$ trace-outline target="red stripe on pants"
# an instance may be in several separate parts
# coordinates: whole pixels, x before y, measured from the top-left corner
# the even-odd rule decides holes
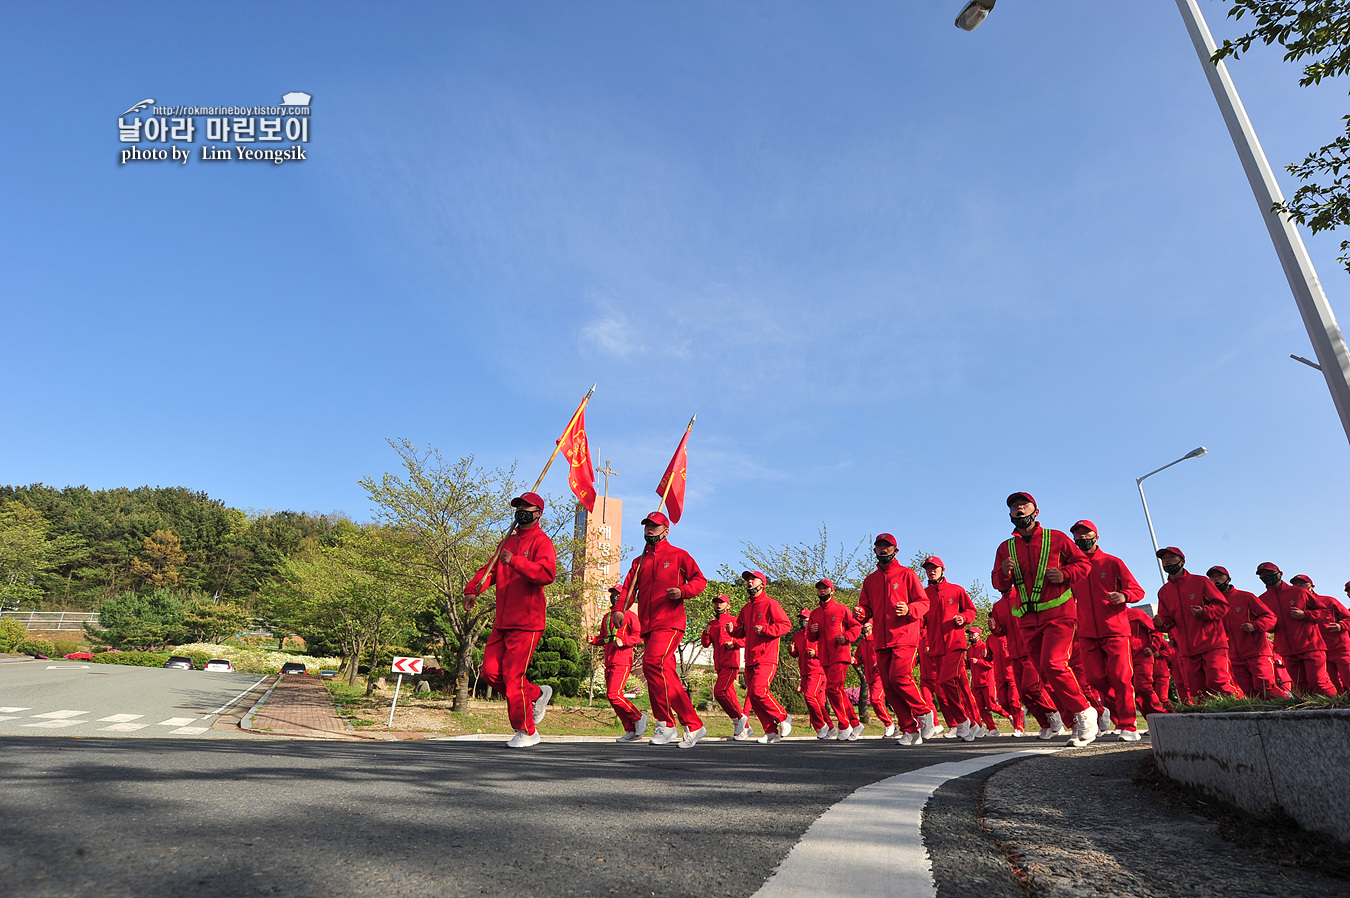
[[[928,713],[929,709],[912,675],[918,648],[914,646],[899,646],[891,648],[880,648],[876,649],[878,669],[882,680],[887,701],[896,713],[900,728],[903,732],[912,733],[918,730],[917,718]]]
[[[766,733],[775,732],[780,721],[784,721],[787,715],[781,705],[770,692],[769,685],[775,675],[778,665],[776,661],[771,661],[746,665],[746,688],[757,717]]]
[[[801,693],[807,706],[811,725],[815,730],[832,725],[827,709],[826,698],[826,683],[823,673],[813,671],[801,680]]]
[[[826,664],[826,696],[830,706],[841,726],[860,726],[860,721],[855,708],[845,693],[845,683],[849,665],[847,661]]]
[[[542,635],[542,631],[507,630],[493,629],[484,651],[482,677],[489,686],[506,697],[510,723],[513,729],[535,734],[532,703],[542,694],[540,688],[526,679],[525,674],[537,645]]]
[[[879,674],[868,682],[869,703],[877,718],[884,726],[889,727],[893,724],[893,720],[887,708],[884,684]]]
[[[741,701],[736,688],[739,668],[730,667],[717,670],[717,678],[713,693],[715,699],[731,720],[737,721],[743,716]]]
[[[632,732],[641,716],[640,710],[624,696],[624,691],[632,666],[630,661],[610,664],[606,665],[606,675],[607,697],[614,711],[624,725],[625,731]]]
[[[1054,706],[1061,711],[1061,716],[1078,714],[1090,707],[1070,666],[1070,662],[1077,621],[1066,617],[1054,618],[1047,620],[1030,620],[1034,615],[1028,614],[1021,619],[1022,632],[1029,657],[1033,662],[1042,684]]]
[[[697,729],[704,726],[678,676],[675,653],[683,635],[683,631],[671,630],[658,630],[650,633],[644,640],[643,671],[648,684],[650,702],[654,718],[665,726],[674,727],[677,718],[689,729]]]

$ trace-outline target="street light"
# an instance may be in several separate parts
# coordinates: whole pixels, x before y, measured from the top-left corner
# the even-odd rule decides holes
[[[1175,0],[1189,33],[1253,191],[1315,353],[1318,367],[1324,376],[1346,436],[1350,440],[1350,352],[1295,223],[1274,208],[1285,201],[1250,120],[1223,62],[1211,62],[1217,48],[1196,0]],[[956,26],[970,32],[984,21],[996,0],[971,0],[956,19]]]
[[[1154,474],[1188,459],[1201,457],[1207,454],[1208,449],[1202,446],[1191,451],[1182,457],[1136,479],[1137,485],[1143,506],[1155,553],[1155,559],[1164,584],[1166,583],[1166,575],[1162,567],[1161,560],[1156,557],[1159,547],[1142,486],[1143,481]]]

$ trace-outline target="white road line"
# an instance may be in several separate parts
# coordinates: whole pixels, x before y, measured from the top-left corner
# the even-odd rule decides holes
[[[241,693],[219,708],[202,718],[206,720],[206,717],[218,715],[222,713],[242,698],[247,695],[271,675],[265,675]]]
[[[48,728],[60,728],[91,722],[87,720],[79,720],[63,719],[61,720],[49,720],[36,723],[24,724],[23,727]]]
[[[817,898],[822,895],[845,894],[855,898],[934,898],[936,891],[929,858],[921,834],[922,811],[934,791],[946,781],[1019,757],[1059,751],[1055,749],[1010,752],[933,765],[864,786],[831,807],[815,821],[753,898]]]
[[[76,670],[89,669],[89,665],[50,665],[45,668],[48,670]]]
[[[9,720],[22,719],[20,715],[0,715],[0,722]]]
[[[108,717],[102,718],[97,722],[114,723],[124,723],[140,719],[144,716],[143,715],[129,714],[118,714]]]
[[[0,708],[0,713],[8,714],[12,714],[33,709],[32,708],[12,706],[5,706]]]
[[[55,720],[71,718],[91,713],[87,711],[65,710],[56,711],[33,715],[30,715],[35,718],[47,718]]]
[[[149,726],[149,724],[139,724],[122,722],[102,728],[98,731],[127,732],[132,732]]]
[[[194,717],[175,717],[160,722],[158,726],[165,726],[182,727],[192,723],[197,719]]]
[[[200,727],[184,726],[170,731],[170,735],[197,735],[207,731],[210,727]]]

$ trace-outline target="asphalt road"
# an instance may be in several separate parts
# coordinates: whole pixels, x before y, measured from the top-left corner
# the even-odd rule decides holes
[[[640,744],[546,744],[522,753],[489,742],[345,743],[29,738],[0,737],[0,893],[9,896],[289,896],[632,895],[749,896],[756,891],[816,817],[862,785],[932,764],[1015,750],[1021,742],[1001,737],[967,745],[947,741],[908,750],[874,738],[849,744],[790,741],[779,746],[707,741],[691,751]]]
[[[114,737],[228,738],[247,739],[251,736],[237,728],[212,730],[215,719],[236,707],[239,698],[263,679],[260,675],[159,669],[63,661],[30,661],[0,663],[0,736],[60,735]]]

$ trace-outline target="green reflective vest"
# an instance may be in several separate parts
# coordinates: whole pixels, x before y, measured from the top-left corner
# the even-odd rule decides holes
[[[1071,588],[1067,589],[1060,596],[1042,603],[1041,597],[1043,593],[1045,576],[1050,555],[1051,539],[1051,529],[1043,527],[1042,532],[1040,557],[1032,585],[1028,591],[1016,550],[1016,536],[1010,537],[1006,544],[1009,555],[1014,564],[1013,577],[1021,601],[1011,609],[1014,616],[1020,618],[1028,611],[1041,612],[1063,605],[1073,597]]]

